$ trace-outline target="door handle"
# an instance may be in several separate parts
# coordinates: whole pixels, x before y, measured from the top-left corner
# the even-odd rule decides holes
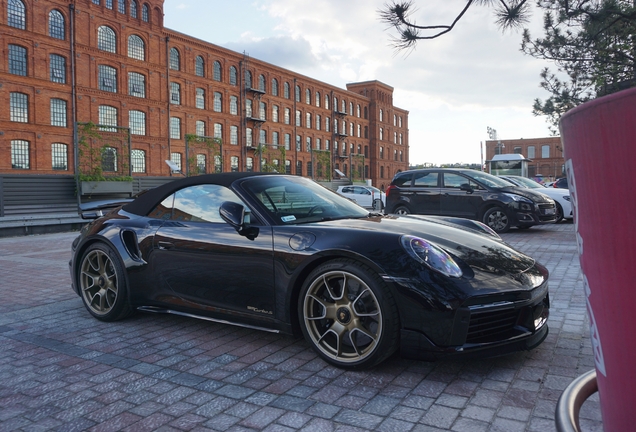
[[[163,241],[159,241],[158,243],[159,249],[165,250],[170,249],[174,248],[174,244],[170,242]]]

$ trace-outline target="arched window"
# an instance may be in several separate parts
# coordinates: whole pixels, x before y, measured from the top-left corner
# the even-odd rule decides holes
[[[20,0],[9,0],[8,2],[7,11],[8,25],[15,28],[22,29],[26,29],[26,16],[24,3]]]
[[[144,150],[134,149],[131,152],[131,158],[132,172],[137,173],[146,173],[146,153]]]
[[[236,67],[232,66],[231,66],[229,70],[230,74],[229,80],[230,78],[230,84],[236,86],[237,84],[237,71]]]
[[[271,91],[273,96],[278,96],[278,82],[276,79],[272,79],[271,87],[272,91]]]
[[[49,14],[49,36],[58,39],[65,40],[65,23],[64,16],[59,11],[54,9]]]
[[[325,93],[324,103],[324,107],[325,109],[329,109],[329,104],[330,100],[328,95],[326,94]]]
[[[213,79],[216,81],[221,81],[222,79],[222,72],[221,65],[219,61],[215,61],[213,65]]]
[[[180,70],[180,55],[179,51],[175,48],[174,47],[170,49],[170,54],[169,65],[170,69],[175,70]]]
[[[145,3],[142,7],[142,21],[147,22],[149,21],[149,6],[146,4]]]
[[[383,111],[384,110],[380,109],[379,114],[379,121],[381,121],[382,123],[383,119]]]
[[[301,99],[300,93],[301,95],[301,89],[299,85],[296,85],[295,88],[295,100],[296,102],[300,102],[300,97]]]
[[[138,3],[136,0],[132,0],[130,4],[130,16],[133,18],[138,18]]]
[[[354,112],[353,111],[353,104],[351,101],[349,104],[349,115],[353,116]]]
[[[365,105],[364,110],[364,119],[368,119],[368,109]]]
[[[116,53],[116,36],[114,31],[110,27],[104,26],[100,26],[98,29],[98,49],[112,53]]]
[[[338,101],[337,97],[334,97],[333,100],[333,107],[334,111],[337,111],[338,107]]]
[[[306,89],[305,94],[305,103],[307,104],[311,104],[311,91],[308,89]]]
[[[291,98],[290,97],[290,86],[288,82],[285,82],[284,85],[284,97],[287,99]]]
[[[315,94],[315,101],[316,107],[320,107],[321,100],[321,96],[320,92],[316,91]]]
[[[246,69],[245,74],[245,85],[248,89],[252,88],[252,75],[250,71]]]
[[[139,60],[145,60],[145,45],[143,40],[139,36],[135,35],[130,35],[128,39],[128,57],[133,58]]]
[[[258,88],[260,91],[265,92],[266,90],[266,83],[265,78],[263,75],[259,75]]]
[[[195,73],[197,76],[204,77],[205,75],[205,64],[204,60],[202,56],[197,56],[195,59]]]

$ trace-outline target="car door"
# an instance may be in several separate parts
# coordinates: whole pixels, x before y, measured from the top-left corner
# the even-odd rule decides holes
[[[164,207],[171,207],[171,216],[156,232],[153,242],[152,265],[158,276],[158,283],[166,284],[183,305],[212,312],[274,316],[274,291],[272,229],[255,220],[250,222],[258,226],[259,232],[257,238],[251,240],[237,233],[235,229],[220,218],[219,207],[223,201],[232,201],[245,205],[230,189],[217,185],[198,185],[182,189],[166,200],[173,199],[172,203],[164,201]],[[246,218],[253,218],[248,211]]]
[[[442,186],[440,195],[441,211],[441,215],[475,219],[479,219],[479,211],[484,199],[483,195],[487,191],[477,183],[471,179],[458,173],[444,172],[442,179]]]
[[[440,215],[440,192],[439,181],[440,173],[436,171],[425,171],[419,172],[415,171],[410,189],[411,209],[414,213],[429,215]]]
[[[355,199],[357,203],[361,206],[369,208],[373,206],[371,192],[367,189],[363,187],[358,186],[354,186],[353,189],[354,189]]]

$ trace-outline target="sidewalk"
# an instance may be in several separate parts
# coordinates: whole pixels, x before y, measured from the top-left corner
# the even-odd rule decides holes
[[[547,266],[551,273],[551,298],[550,335],[536,350],[487,360],[457,360],[432,363],[392,358],[375,369],[359,372],[342,371],[321,361],[303,340],[236,327],[173,316],[141,314],[117,323],[101,323],[90,316],[71,289],[68,268],[70,244],[77,233],[63,233],[0,239],[0,421],[0,430],[181,431],[370,431],[554,431],[555,404],[563,389],[577,376],[594,368],[578,258],[572,222],[512,231],[503,239]],[[597,394],[582,407],[581,424],[584,431],[603,431]]]

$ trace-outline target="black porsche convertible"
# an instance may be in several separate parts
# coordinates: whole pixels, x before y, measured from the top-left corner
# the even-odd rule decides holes
[[[400,216],[372,213],[309,179],[289,175],[246,173],[221,173],[180,179],[150,190],[102,214],[112,203],[94,203],[85,208],[84,217],[96,219],[84,227],[72,244],[73,254],[70,266],[73,288],[96,319],[107,321],[123,319],[136,311],[171,313],[262,330],[303,336],[319,355],[330,364],[349,369],[372,367],[399,350],[403,357],[431,360],[454,355],[497,355],[536,347],[547,337],[549,308],[548,271],[533,259],[511,248],[492,230],[480,222],[464,219],[421,216]]]

